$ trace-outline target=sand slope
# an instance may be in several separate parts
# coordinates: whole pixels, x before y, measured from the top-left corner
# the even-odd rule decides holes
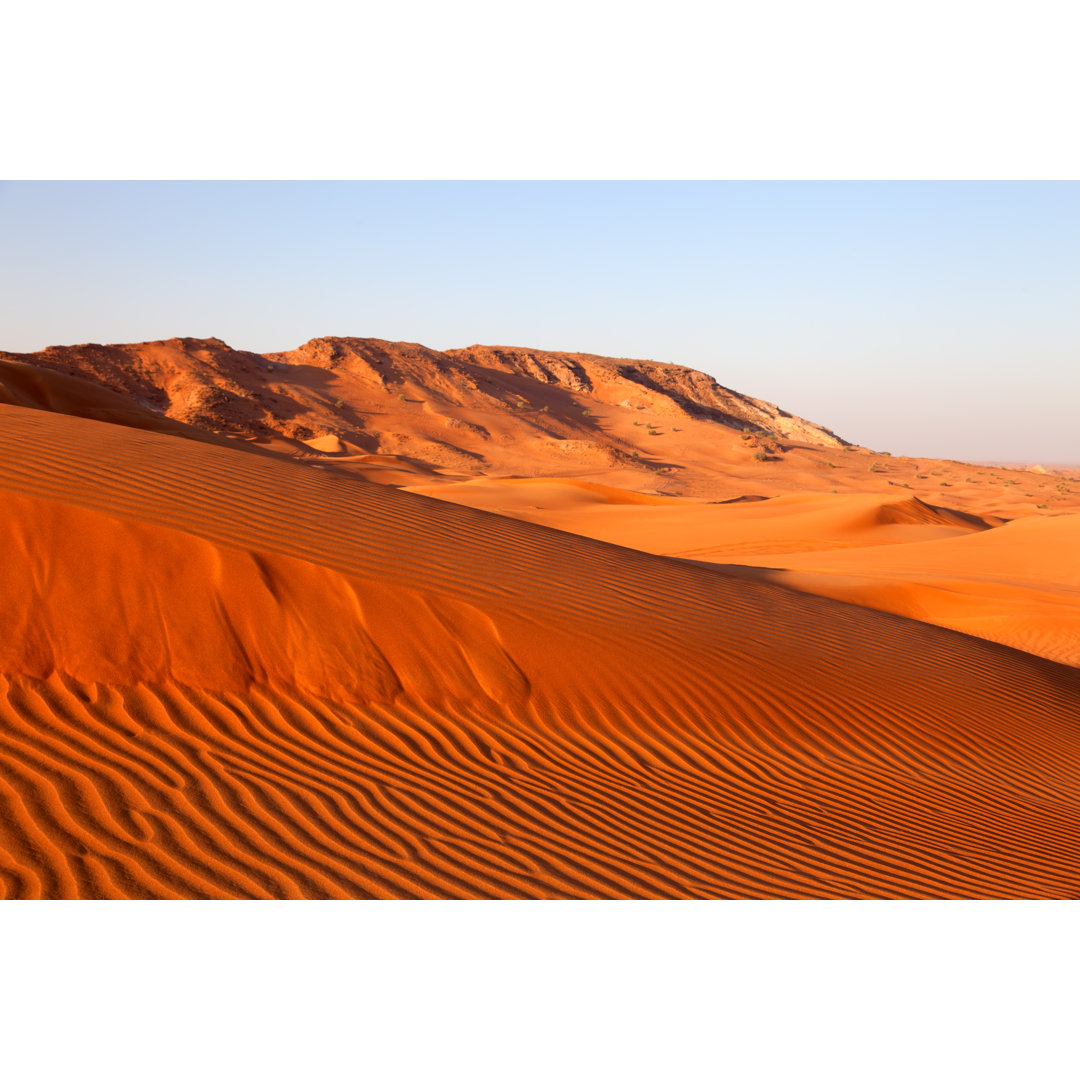
[[[8,631],[0,645],[0,875],[5,896],[492,896],[497,897],[1080,896],[1080,673],[1068,667],[921,623],[457,505],[272,457],[66,415],[0,405],[0,614]],[[930,521],[927,528],[960,528],[973,543],[991,533]]]
[[[1063,663],[1080,666],[1080,514],[1020,519],[1004,525],[994,515],[986,518],[927,503],[911,495],[845,494],[804,494],[719,504],[632,494],[579,481],[552,479],[484,479],[462,483],[411,485],[410,490],[658,554],[716,563],[742,576],[903,615],[1001,643]]]
[[[1064,663],[1080,667],[1080,514],[1043,519],[1022,519],[980,534],[906,544],[898,547],[744,557],[737,561],[770,569],[758,576],[802,590],[924,620],[1028,651]]]

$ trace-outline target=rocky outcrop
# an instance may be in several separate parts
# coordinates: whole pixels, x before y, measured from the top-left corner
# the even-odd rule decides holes
[[[726,388],[706,373],[674,364],[508,347],[475,346],[441,352],[416,344],[369,338],[317,338],[292,351],[260,354],[234,349],[219,339],[178,338],[137,344],[54,347],[32,354],[0,353],[0,358],[58,371],[111,389],[163,416],[205,430],[256,438],[274,436],[305,443],[316,437],[342,439],[354,446],[406,454],[431,465],[485,461],[490,446],[521,447],[524,455],[549,442],[560,457],[579,452],[583,458],[626,461],[633,448],[613,430],[620,427],[590,419],[593,407],[644,410],[675,425],[683,418],[825,448],[847,445],[831,431],[770,404]],[[507,455],[500,449],[491,463],[498,468]]]

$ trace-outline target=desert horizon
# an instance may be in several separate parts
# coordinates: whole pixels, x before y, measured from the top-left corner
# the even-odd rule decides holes
[[[0,749],[7,811],[0,817],[0,886],[5,897],[152,898],[1059,898],[1080,896],[1076,717],[1080,714],[1080,472],[1043,465],[1015,468],[878,452],[684,365],[509,347],[448,349],[362,338],[319,338],[286,353],[245,353],[217,339],[178,338],[127,345],[55,346],[34,354],[0,353],[0,433],[5,542]]]

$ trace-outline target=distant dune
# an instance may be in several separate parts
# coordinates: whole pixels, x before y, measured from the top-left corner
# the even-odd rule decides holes
[[[1080,658],[1076,480],[875,454],[680,367],[508,349],[433,350],[353,339],[323,339],[270,358],[177,338],[153,345],[64,348],[0,361],[0,615],[0,891],[13,897],[1034,897],[1080,898]]]

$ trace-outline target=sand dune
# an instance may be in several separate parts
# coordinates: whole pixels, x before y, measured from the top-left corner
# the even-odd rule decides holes
[[[704,562],[674,559],[369,482],[343,469],[42,409],[0,404],[0,611],[7,630],[0,647],[0,883],[8,897],[361,897],[1080,897],[1080,674],[1073,668],[944,629],[736,575]],[[901,502],[885,514],[869,500],[832,509],[805,504],[807,542],[820,535],[834,546],[813,556],[884,555],[953,544],[1008,546],[1009,530]],[[657,505],[575,485],[584,514],[747,513],[753,543],[779,542],[765,503]],[[543,486],[501,485],[542,501]],[[1066,531],[1052,538],[1067,558]]]
[[[750,565],[773,567],[759,576],[787,586],[931,622],[1080,667],[1080,514],[1052,518],[1019,520],[978,535],[856,551],[749,557],[738,560]]]
[[[800,495],[714,505],[700,500],[608,497],[570,480],[515,481],[483,479],[464,483],[413,485],[410,490],[662,555],[717,563],[744,576],[954,629],[1074,666],[1080,666],[1080,559],[1080,515],[1020,519],[1003,526],[996,516],[981,517],[905,497],[883,497],[876,494]],[[737,567],[761,568],[752,574]]]
[[[413,484],[407,490],[483,509],[491,510],[623,545],[677,557],[711,558],[743,552],[809,551],[903,543],[960,535],[992,527],[982,518],[927,504],[913,497],[885,497],[875,494],[830,495],[806,494],[715,503],[630,492],[572,480],[547,478],[534,480],[485,479],[450,485]]]

